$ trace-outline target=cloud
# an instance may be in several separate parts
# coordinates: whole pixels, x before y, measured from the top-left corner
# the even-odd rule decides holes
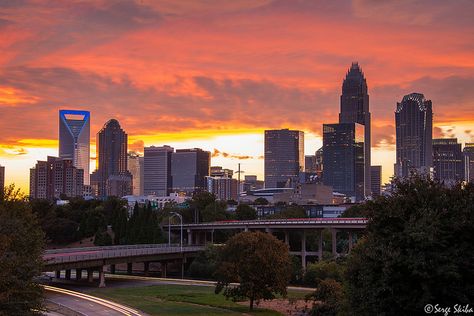
[[[235,159],[241,160],[256,159],[260,159],[259,157],[255,157],[247,155],[241,155],[231,154],[224,152],[219,151],[219,150],[214,148],[212,154],[211,152],[211,157],[221,157]]]
[[[128,149],[129,151],[133,151],[137,153],[143,153],[144,149],[144,145],[145,145],[143,140],[138,140],[128,145]]]

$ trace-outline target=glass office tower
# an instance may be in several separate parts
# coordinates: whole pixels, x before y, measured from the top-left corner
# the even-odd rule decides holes
[[[84,170],[84,184],[89,186],[90,182],[89,169],[90,157],[90,111],[66,110],[59,110],[59,157],[65,159],[69,159],[73,161],[74,167]]]

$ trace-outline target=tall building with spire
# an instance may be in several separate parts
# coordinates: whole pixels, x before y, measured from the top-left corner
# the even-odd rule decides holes
[[[127,145],[128,136],[122,128],[117,120],[111,118],[97,134],[97,168],[91,176],[91,182],[96,189],[98,197],[115,196],[121,197],[132,193],[132,177],[127,167],[128,160],[127,157]]]
[[[361,68],[357,62],[353,62],[344,79],[342,87],[342,92],[340,102],[340,106],[339,123],[357,123],[364,126],[364,187],[365,196],[371,195],[371,115],[369,109],[369,99],[367,83]]]
[[[72,160],[74,167],[84,170],[84,184],[89,185],[89,181],[90,145],[90,111],[66,110],[59,110],[59,158]]]
[[[431,100],[425,99],[424,95],[419,93],[412,93],[404,96],[401,102],[397,103],[397,107],[395,112],[396,134],[396,153],[395,176],[403,178],[409,176],[411,172],[424,173],[430,173],[433,166],[433,152],[432,125],[433,117]]]

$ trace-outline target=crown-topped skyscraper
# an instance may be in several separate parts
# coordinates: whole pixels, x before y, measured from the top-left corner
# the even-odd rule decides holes
[[[361,68],[357,62],[353,62],[350,69],[349,69],[343,82],[340,106],[339,123],[358,123],[364,126],[364,179],[365,195],[367,196],[371,195],[371,183],[370,179],[371,161],[371,115],[369,109],[369,99],[367,83]]]

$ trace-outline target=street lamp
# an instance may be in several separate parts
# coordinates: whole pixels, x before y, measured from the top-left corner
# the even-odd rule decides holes
[[[170,247],[171,245],[171,236],[170,223],[170,219],[174,216],[178,216],[180,220],[180,243],[181,253],[183,250],[183,220],[182,215],[176,212],[170,212],[170,216],[171,215],[168,220],[169,221],[168,225],[169,231],[169,241],[168,243]]]

